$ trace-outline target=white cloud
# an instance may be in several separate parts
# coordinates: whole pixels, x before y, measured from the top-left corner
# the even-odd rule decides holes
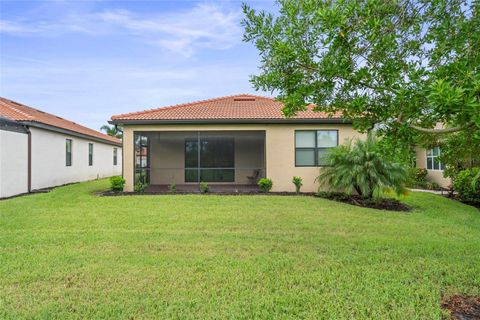
[[[191,56],[202,48],[217,49],[228,49],[241,42],[241,29],[239,23],[241,16],[241,11],[212,4],[198,4],[186,10],[165,12],[157,14],[140,14],[126,10],[111,10],[99,12],[91,12],[79,14],[70,13],[60,20],[55,21],[38,21],[34,19],[17,21],[0,20],[0,33],[15,35],[52,37],[70,33],[81,33],[99,36],[104,35],[120,34],[185,56]]]
[[[24,33],[28,32],[28,29],[25,28],[20,24],[13,22],[4,20],[0,20],[0,33],[8,33],[12,34],[19,33]]]

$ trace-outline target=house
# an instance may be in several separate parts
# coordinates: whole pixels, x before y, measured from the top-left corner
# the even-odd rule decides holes
[[[313,192],[318,190],[318,184],[315,179],[324,163],[324,157],[328,150],[347,140],[362,135],[353,129],[352,124],[344,119],[339,113],[329,116],[322,112],[314,112],[310,106],[292,118],[285,118],[282,112],[283,104],[271,98],[245,94],[235,95],[136,112],[112,116],[110,123],[122,126],[124,131],[123,148],[124,156],[123,173],[126,180],[125,191],[134,191],[134,186],[138,181],[148,183],[150,190],[161,189],[165,190],[168,185],[175,184],[177,188],[191,186],[198,188],[197,184],[202,181],[214,187],[230,187],[230,191],[244,188],[256,188],[258,178],[267,177],[273,180],[273,191],[295,191],[292,176],[299,176],[303,178],[303,191]]]
[[[10,197],[40,189],[115,175],[121,175],[122,161],[121,140],[109,136],[62,118],[4,98],[0,98],[0,198]]]
[[[438,159],[441,154],[441,149],[438,145],[430,149],[426,149],[419,146],[415,148],[416,156],[416,168],[427,169],[427,181],[438,184],[441,188],[448,188],[452,183],[452,179],[443,177],[444,165]],[[439,122],[435,125],[434,129],[443,129],[445,128],[444,124]]]
[[[430,182],[437,183],[440,187],[444,188],[448,188],[452,184],[452,180],[443,176],[444,165],[437,159],[441,154],[441,148],[437,146],[430,149],[426,149],[418,147],[416,149],[416,167],[428,170],[426,179]]]

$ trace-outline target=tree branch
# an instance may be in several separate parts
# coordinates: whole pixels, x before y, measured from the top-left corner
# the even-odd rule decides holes
[[[357,81],[358,84],[366,88],[377,91],[385,91],[396,94],[395,90],[386,87],[380,86],[371,85],[362,81]],[[295,65],[296,64],[303,69],[310,72],[321,72],[321,70],[317,68],[303,64],[297,61],[295,61]],[[337,75],[333,77],[336,78],[346,81],[351,81],[348,79]]]
[[[449,128],[438,129],[426,128],[411,124],[403,121],[403,112],[401,112],[398,117],[396,121],[399,123],[408,125],[411,128],[420,132],[432,134],[441,134],[452,133],[464,130],[474,126],[474,124],[472,123],[468,123],[462,126],[453,127]]]

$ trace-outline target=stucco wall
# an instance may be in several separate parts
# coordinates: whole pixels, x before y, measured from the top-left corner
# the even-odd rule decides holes
[[[32,190],[61,185],[69,183],[91,180],[116,175],[121,175],[122,167],[122,152],[121,147],[117,147],[118,151],[118,162],[116,166],[113,165],[113,145],[101,143],[50,131],[36,128],[31,128],[32,136]],[[72,165],[67,167],[65,158],[66,158],[65,144],[66,139],[72,139]],[[94,144],[93,163],[92,167],[88,165],[88,144],[89,142]]]
[[[450,178],[445,178],[443,175],[443,170],[429,170],[427,169],[427,180],[431,182],[435,182],[437,183],[442,187],[446,188],[452,184],[452,182]],[[417,168],[427,168],[426,158],[426,149],[420,148],[416,148],[416,164]]]
[[[124,126],[124,174],[126,181],[125,191],[133,191],[134,152],[133,135],[133,131],[214,131],[221,130],[225,131],[240,130],[265,130],[265,143],[266,177],[273,179],[273,187],[272,191],[294,191],[295,187],[291,181],[293,176],[299,176],[303,178],[303,191],[313,192],[318,190],[318,185],[315,181],[320,169],[317,167],[295,167],[295,130],[339,130],[339,144],[344,143],[346,139],[350,138],[359,137],[363,138],[363,135],[355,131],[350,124],[310,124],[306,125],[296,124],[249,124],[247,125],[138,125],[128,125]]]
[[[12,196],[28,192],[28,135],[24,133],[0,130],[0,198]]]

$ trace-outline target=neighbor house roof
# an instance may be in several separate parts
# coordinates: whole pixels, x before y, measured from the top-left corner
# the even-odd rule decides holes
[[[42,127],[49,129],[55,129],[65,131],[65,133],[71,133],[92,138],[119,145],[121,144],[121,140],[115,138],[83,126],[76,123],[48,113],[13,101],[5,98],[0,97],[0,117],[5,118],[23,123],[27,125]]]
[[[313,105],[308,106],[307,110],[299,112],[295,117],[290,118],[286,118],[282,112],[283,103],[272,98],[265,97],[247,94],[234,95],[170,106],[112,116],[112,123],[121,123],[160,122],[164,123],[173,122],[262,122],[303,121],[320,122],[343,122],[341,113],[337,113],[330,115],[324,112],[313,111]]]

